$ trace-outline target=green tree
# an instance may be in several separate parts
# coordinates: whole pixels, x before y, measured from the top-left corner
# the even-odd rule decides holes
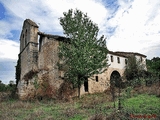
[[[125,71],[125,76],[127,79],[128,80],[132,80],[137,77],[138,73],[138,66],[136,60],[137,59],[133,56],[132,56],[128,58],[128,60]]]
[[[67,38],[66,42],[61,42],[60,44],[59,51],[59,55],[60,61],[64,61],[60,63],[60,68],[65,67],[65,79],[70,81],[73,85],[73,87],[78,87],[78,95],[80,98],[80,88],[83,83],[88,80],[88,78],[94,75],[95,74],[99,74],[103,72],[107,69],[108,64],[107,63],[107,55],[108,51],[106,45],[106,39],[102,35],[99,39],[97,38],[99,30],[97,25],[92,22],[87,15],[76,9],[74,12],[71,8],[67,13],[65,12],[62,14],[65,16],[60,18],[60,23],[63,27],[64,33],[68,39]]]
[[[147,63],[147,67],[148,71],[149,71],[158,75],[160,75],[160,58],[158,57],[154,57],[150,60],[147,60],[146,63]]]
[[[128,64],[127,62],[126,68],[124,74],[124,75],[129,83],[131,83],[138,82],[136,83],[140,82],[140,78],[145,76],[145,74],[147,74],[144,68],[145,67],[144,64],[141,63],[141,61],[137,60],[135,56],[130,56],[128,59]],[[139,81],[134,81],[137,79]]]
[[[6,88],[7,90],[5,83],[4,85],[0,79],[0,92],[2,92],[6,91]]]
[[[158,57],[154,57],[150,60],[148,59],[146,60],[147,68],[147,69],[149,73],[149,79],[147,81],[147,85],[149,82],[149,85],[155,82],[156,82],[160,81],[160,58]]]

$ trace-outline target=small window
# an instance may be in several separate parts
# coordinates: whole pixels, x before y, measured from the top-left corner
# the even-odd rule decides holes
[[[128,61],[126,60],[128,59],[125,59],[125,63],[126,65]]]
[[[84,88],[85,92],[88,92],[88,80],[84,81]]]
[[[140,57],[141,62],[144,60],[142,59],[144,58]]]
[[[120,63],[120,59],[121,58],[117,57],[117,62]]]
[[[95,76],[96,80],[97,83],[98,81],[98,76]]]
[[[113,56],[111,56],[111,62],[113,62]]]

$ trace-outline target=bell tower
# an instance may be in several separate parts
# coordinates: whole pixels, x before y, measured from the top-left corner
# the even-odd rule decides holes
[[[19,58],[21,62],[21,74],[20,79],[22,80],[25,74],[32,70],[33,70],[37,69],[38,51],[38,25],[36,23],[29,19],[26,19],[23,24],[23,27],[21,32],[20,41],[20,52],[19,57],[21,58]]]

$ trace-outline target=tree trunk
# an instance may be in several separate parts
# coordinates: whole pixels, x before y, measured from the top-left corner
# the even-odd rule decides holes
[[[81,75],[78,75],[78,97],[81,98],[80,90],[81,86],[81,80],[80,82],[81,78]]]
[[[119,79],[120,83],[119,81],[120,84],[119,89],[119,93],[118,106],[118,110],[121,110],[122,106],[121,108],[121,94],[120,96],[121,92],[121,81]]]
[[[78,98],[81,98],[80,90],[80,86],[78,84]]]

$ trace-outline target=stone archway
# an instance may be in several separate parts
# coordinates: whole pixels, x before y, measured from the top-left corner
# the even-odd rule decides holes
[[[110,78],[110,84],[115,86],[116,87],[120,87],[120,82],[122,82],[120,73],[118,71],[115,70],[111,73]]]

